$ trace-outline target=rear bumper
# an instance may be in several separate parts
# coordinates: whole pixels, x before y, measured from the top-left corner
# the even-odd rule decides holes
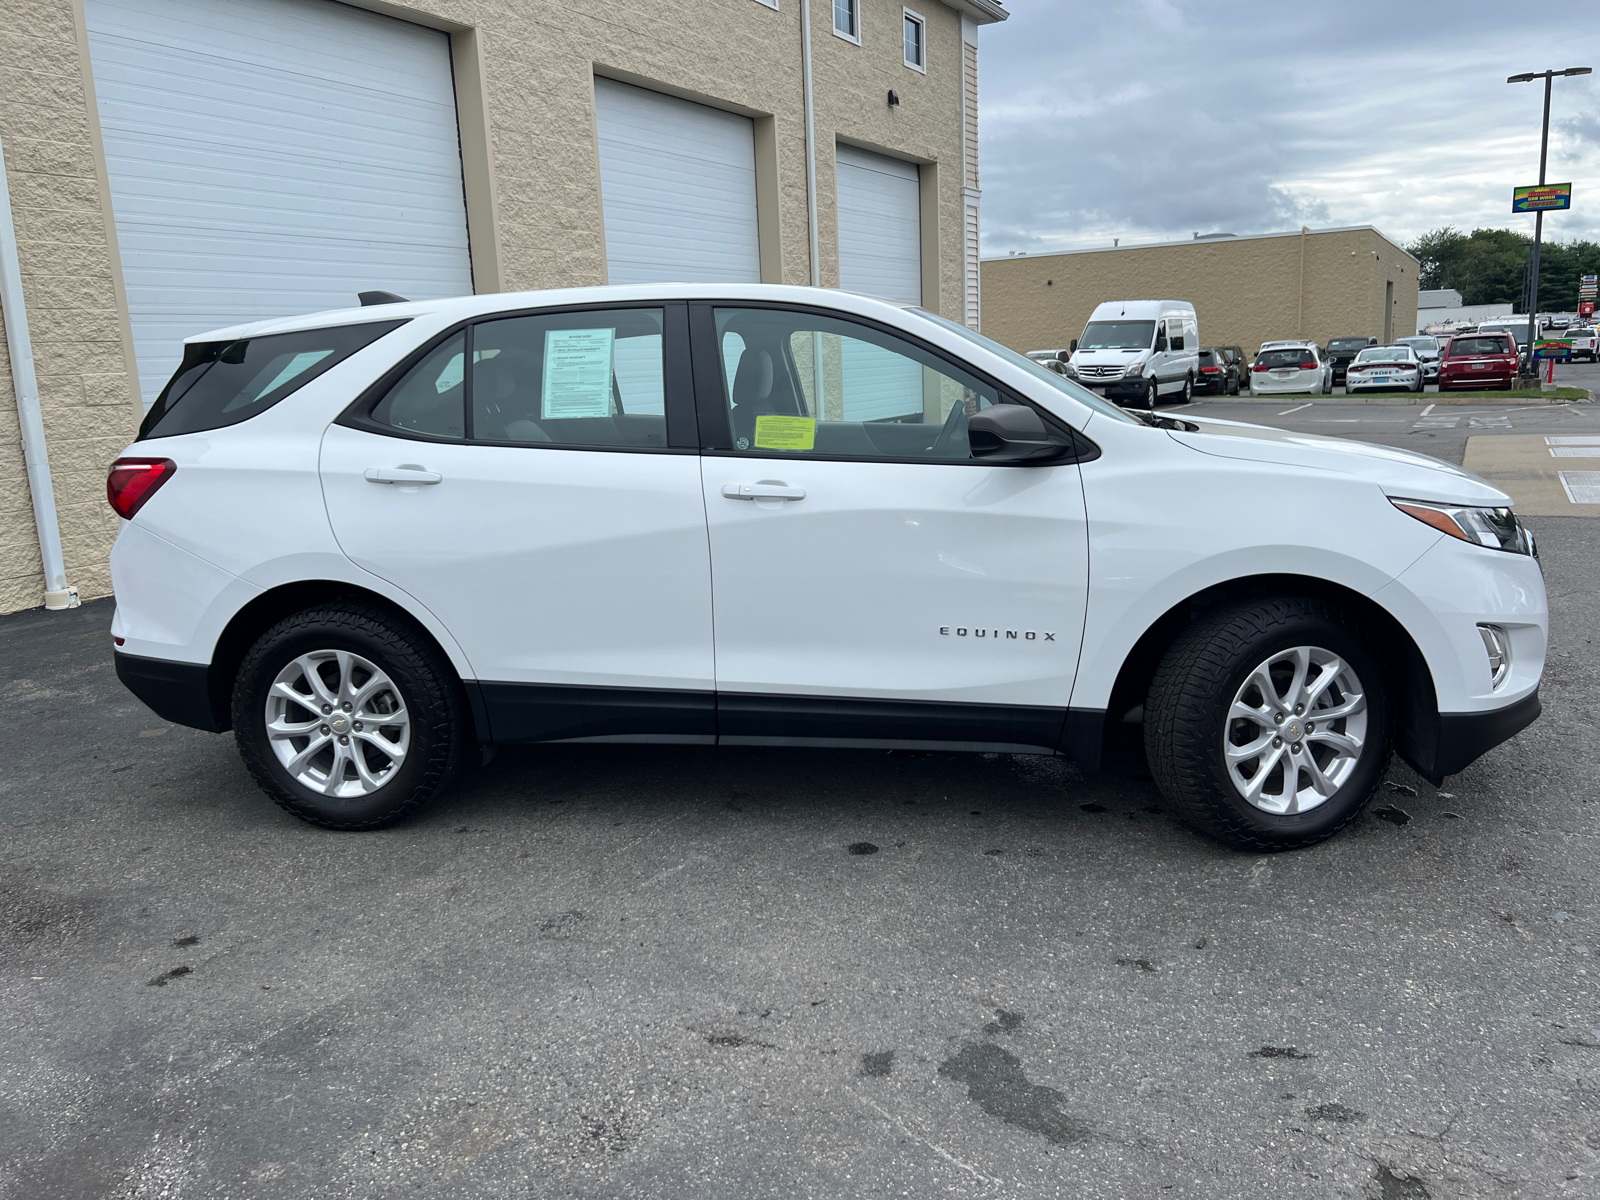
[[[163,719],[178,724],[211,732],[225,732],[232,726],[226,716],[219,714],[211,696],[209,664],[199,664],[152,658],[116,652],[114,656],[118,678],[133,694]]]
[[[1510,739],[1535,721],[1542,713],[1542,706],[1536,689],[1524,698],[1504,708],[1481,712],[1440,713],[1431,747],[1425,738],[1418,738],[1410,747],[1402,746],[1402,754],[1419,773],[1436,785],[1446,776],[1458,773],[1491,749]]]

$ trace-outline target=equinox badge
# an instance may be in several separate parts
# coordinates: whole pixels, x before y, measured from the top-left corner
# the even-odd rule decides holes
[[[1055,641],[1056,635],[1052,632],[1025,631],[959,627],[940,627],[940,636],[949,636],[985,638],[991,637],[998,640],[1031,640]]]

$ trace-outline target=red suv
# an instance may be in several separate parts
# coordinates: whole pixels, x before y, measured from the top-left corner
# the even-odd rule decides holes
[[[1441,391],[1464,388],[1483,389],[1491,387],[1508,390],[1513,387],[1517,375],[1519,362],[1516,350],[1509,336],[1501,333],[1462,334],[1453,337],[1442,352],[1439,371],[1439,387]]]

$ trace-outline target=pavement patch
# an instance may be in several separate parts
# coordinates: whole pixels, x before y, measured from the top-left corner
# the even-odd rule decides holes
[[[1576,444],[1566,438],[1537,435],[1487,435],[1468,437],[1463,467],[1510,493],[1521,516],[1600,517],[1600,437],[1590,445]],[[1555,456],[1553,450],[1591,449],[1590,459],[1567,455]],[[1592,463],[1594,470],[1576,469],[1586,461]]]

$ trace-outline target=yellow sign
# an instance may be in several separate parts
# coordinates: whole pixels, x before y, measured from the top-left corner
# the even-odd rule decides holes
[[[756,448],[787,450],[813,450],[816,424],[814,419],[801,417],[768,414],[756,416],[754,444]]]

